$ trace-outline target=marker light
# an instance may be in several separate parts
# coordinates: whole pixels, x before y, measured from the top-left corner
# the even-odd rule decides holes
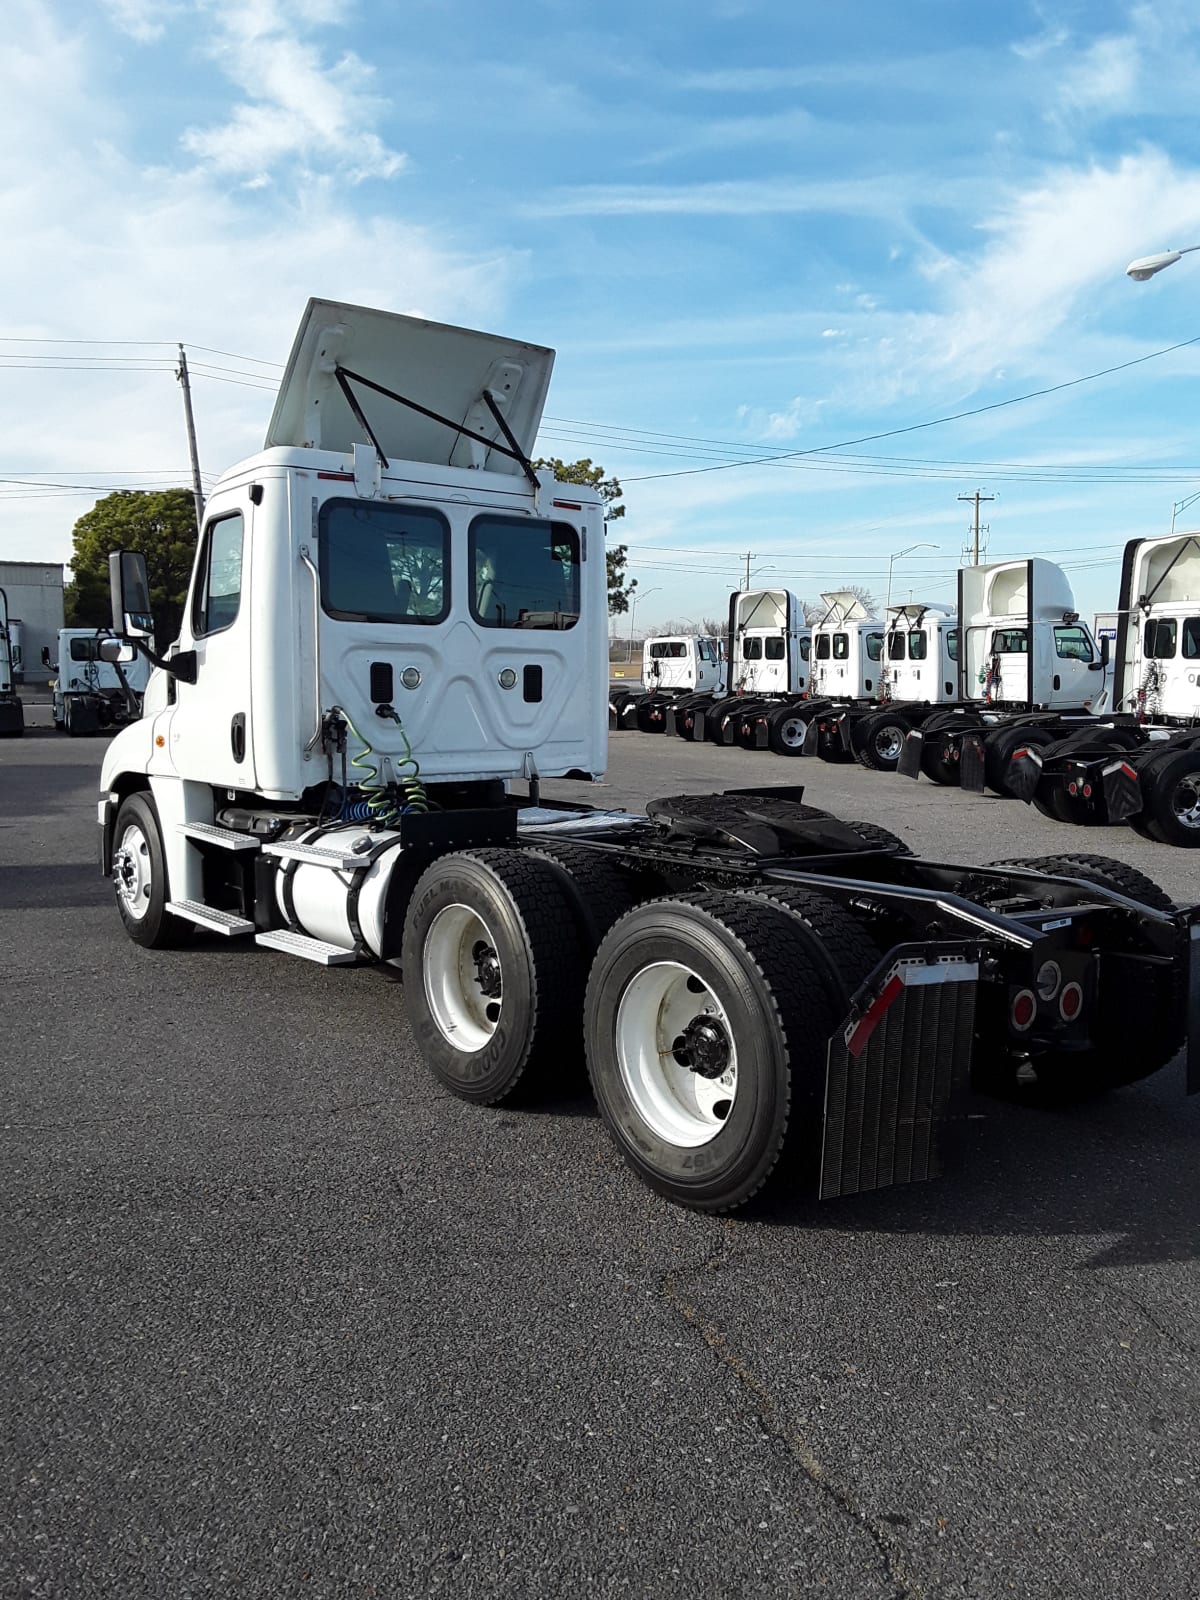
[[[1018,1032],[1026,1032],[1032,1026],[1036,1016],[1037,1006],[1035,995],[1032,990],[1022,989],[1014,996],[1010,1010],[1010,1022],[1013,1029]]]
[[[1072,1021],[1080,1015],[1083,1003],[1083,993],[1080,984],[1076,982],[1070,982],[1063,987],[1059,1000],[1059,1011],[1064,1021]]]

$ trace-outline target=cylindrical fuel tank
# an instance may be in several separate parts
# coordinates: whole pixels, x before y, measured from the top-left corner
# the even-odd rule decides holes
[[[309,829],[288,841],[295,844],[312,843],[321,848],[351,853],[356,842],[366,839],[372,851],[388,840],[395,840],[393,847],[382,852],[367,869],[350,872],[304,862],[284,862],[276,879],[276,898],[285,919],[290,898],[297,930],[346,950],[354,949],[356,942],[348,912],[349,897],[357,889],[356,915],[366,945],[376,956],[380,952],[384,901],[389,877],[401,853],[400,834],[386,830],[368,832],[361,826],[349,824],[333,830]],[[285,871],[289,880],[290,895],[285,890]]]

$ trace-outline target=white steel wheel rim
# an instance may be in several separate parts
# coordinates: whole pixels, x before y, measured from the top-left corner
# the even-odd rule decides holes
[[[494,936],[484,919],[473,908],[456,902],[438,912],[429,928],[423,955],[423,983],[433,1020],[447,1042],[464,1053],[473,1054],[484,1048],[493,1037],[500,1018],[503,998],[503,979]]]
[[[153,883],[152,861],[148,838],[138,823],[128,823],[124,829],[114,855],[113,879],[120,902],[131,919],[139,921],[145,917],[149,907]]]
[[[666,960],[645,967],[628,982],[619,1002],[615,1023],[615,1051],[622,1082],[636,1112],[656,1136],[675,1147],[694,1148],[710,1143],[725,1127],[736,1101],[738,1082],[737,1050],[725,1009],[697,973],[681,963]],[[718,1077],[706,1076],[680,1060],[690,1052],[679,1047],[680,1039],[706,1042],[722,1038],[728,1063]]]
[[[791,747],[804,744],[808,725],[805,719],[798,717],[784,718],[780,725],[780,734],[781,742],[786,746]]]
[[[1178,822],[1184,827],[1192,830],[1200,829],[1200,774],[1192,773],[1180,779],[1173,790],[1171,798],[1171,808]]]

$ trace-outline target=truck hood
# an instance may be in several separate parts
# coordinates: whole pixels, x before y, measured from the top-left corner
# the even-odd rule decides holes
[[[487,441],[507,442],[483,396],[489,389],[521,452],[532,455],[553,365],[554,351],[503,337],[339,302],[310,298],[297,332],[266,435],[265,447],[313,447],[349,454],[353,444],[370,442],[335,376],[339,368],[401,395],[444,420],[437,420],[363,385],[355,385],[355,396],[386,457],[393,459],[521,474],[521,463],[445,424],[461,424]]]

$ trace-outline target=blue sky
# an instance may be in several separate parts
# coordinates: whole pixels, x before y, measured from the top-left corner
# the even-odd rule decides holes
[[[1200,489],[1200,344],[1040,398],[836,451],[827,447],[992,405],[1129,362],[1200,335],[1200,255],[1139,286],[1123,276],[1131,257],[1200,240],[1200,155],[1194,106],[1200,71],[1200,15],[1178,4],[794,3],[528,0],[514,8],[452,0],[16,0],[0,65],[0,205],[5,222],[0,357],[0,557],[66,559],[72,524],[105,485],[184,482],[186,457],[171,342],[189,344],[202,463],[210,475],[258,447],[271,407],[270,384],[312,293],[512,333],[559,351],[541,450],[596,459],[625,484],[630,565],[643,590],[637,624],[720,613],[748,550],[760,576],[806,595],[857,580],[883,598],[889,555],[915,543],[935,545],[895,561],[893,598],[949,598],[970,515],[957,496],[984,490],[992,556],[1046,553],[1067,564],[1084,613],[1114,604],[1122,541],[1169,528],[1174,505]],[[1200,526],[1200,500],[1177,524]]]

